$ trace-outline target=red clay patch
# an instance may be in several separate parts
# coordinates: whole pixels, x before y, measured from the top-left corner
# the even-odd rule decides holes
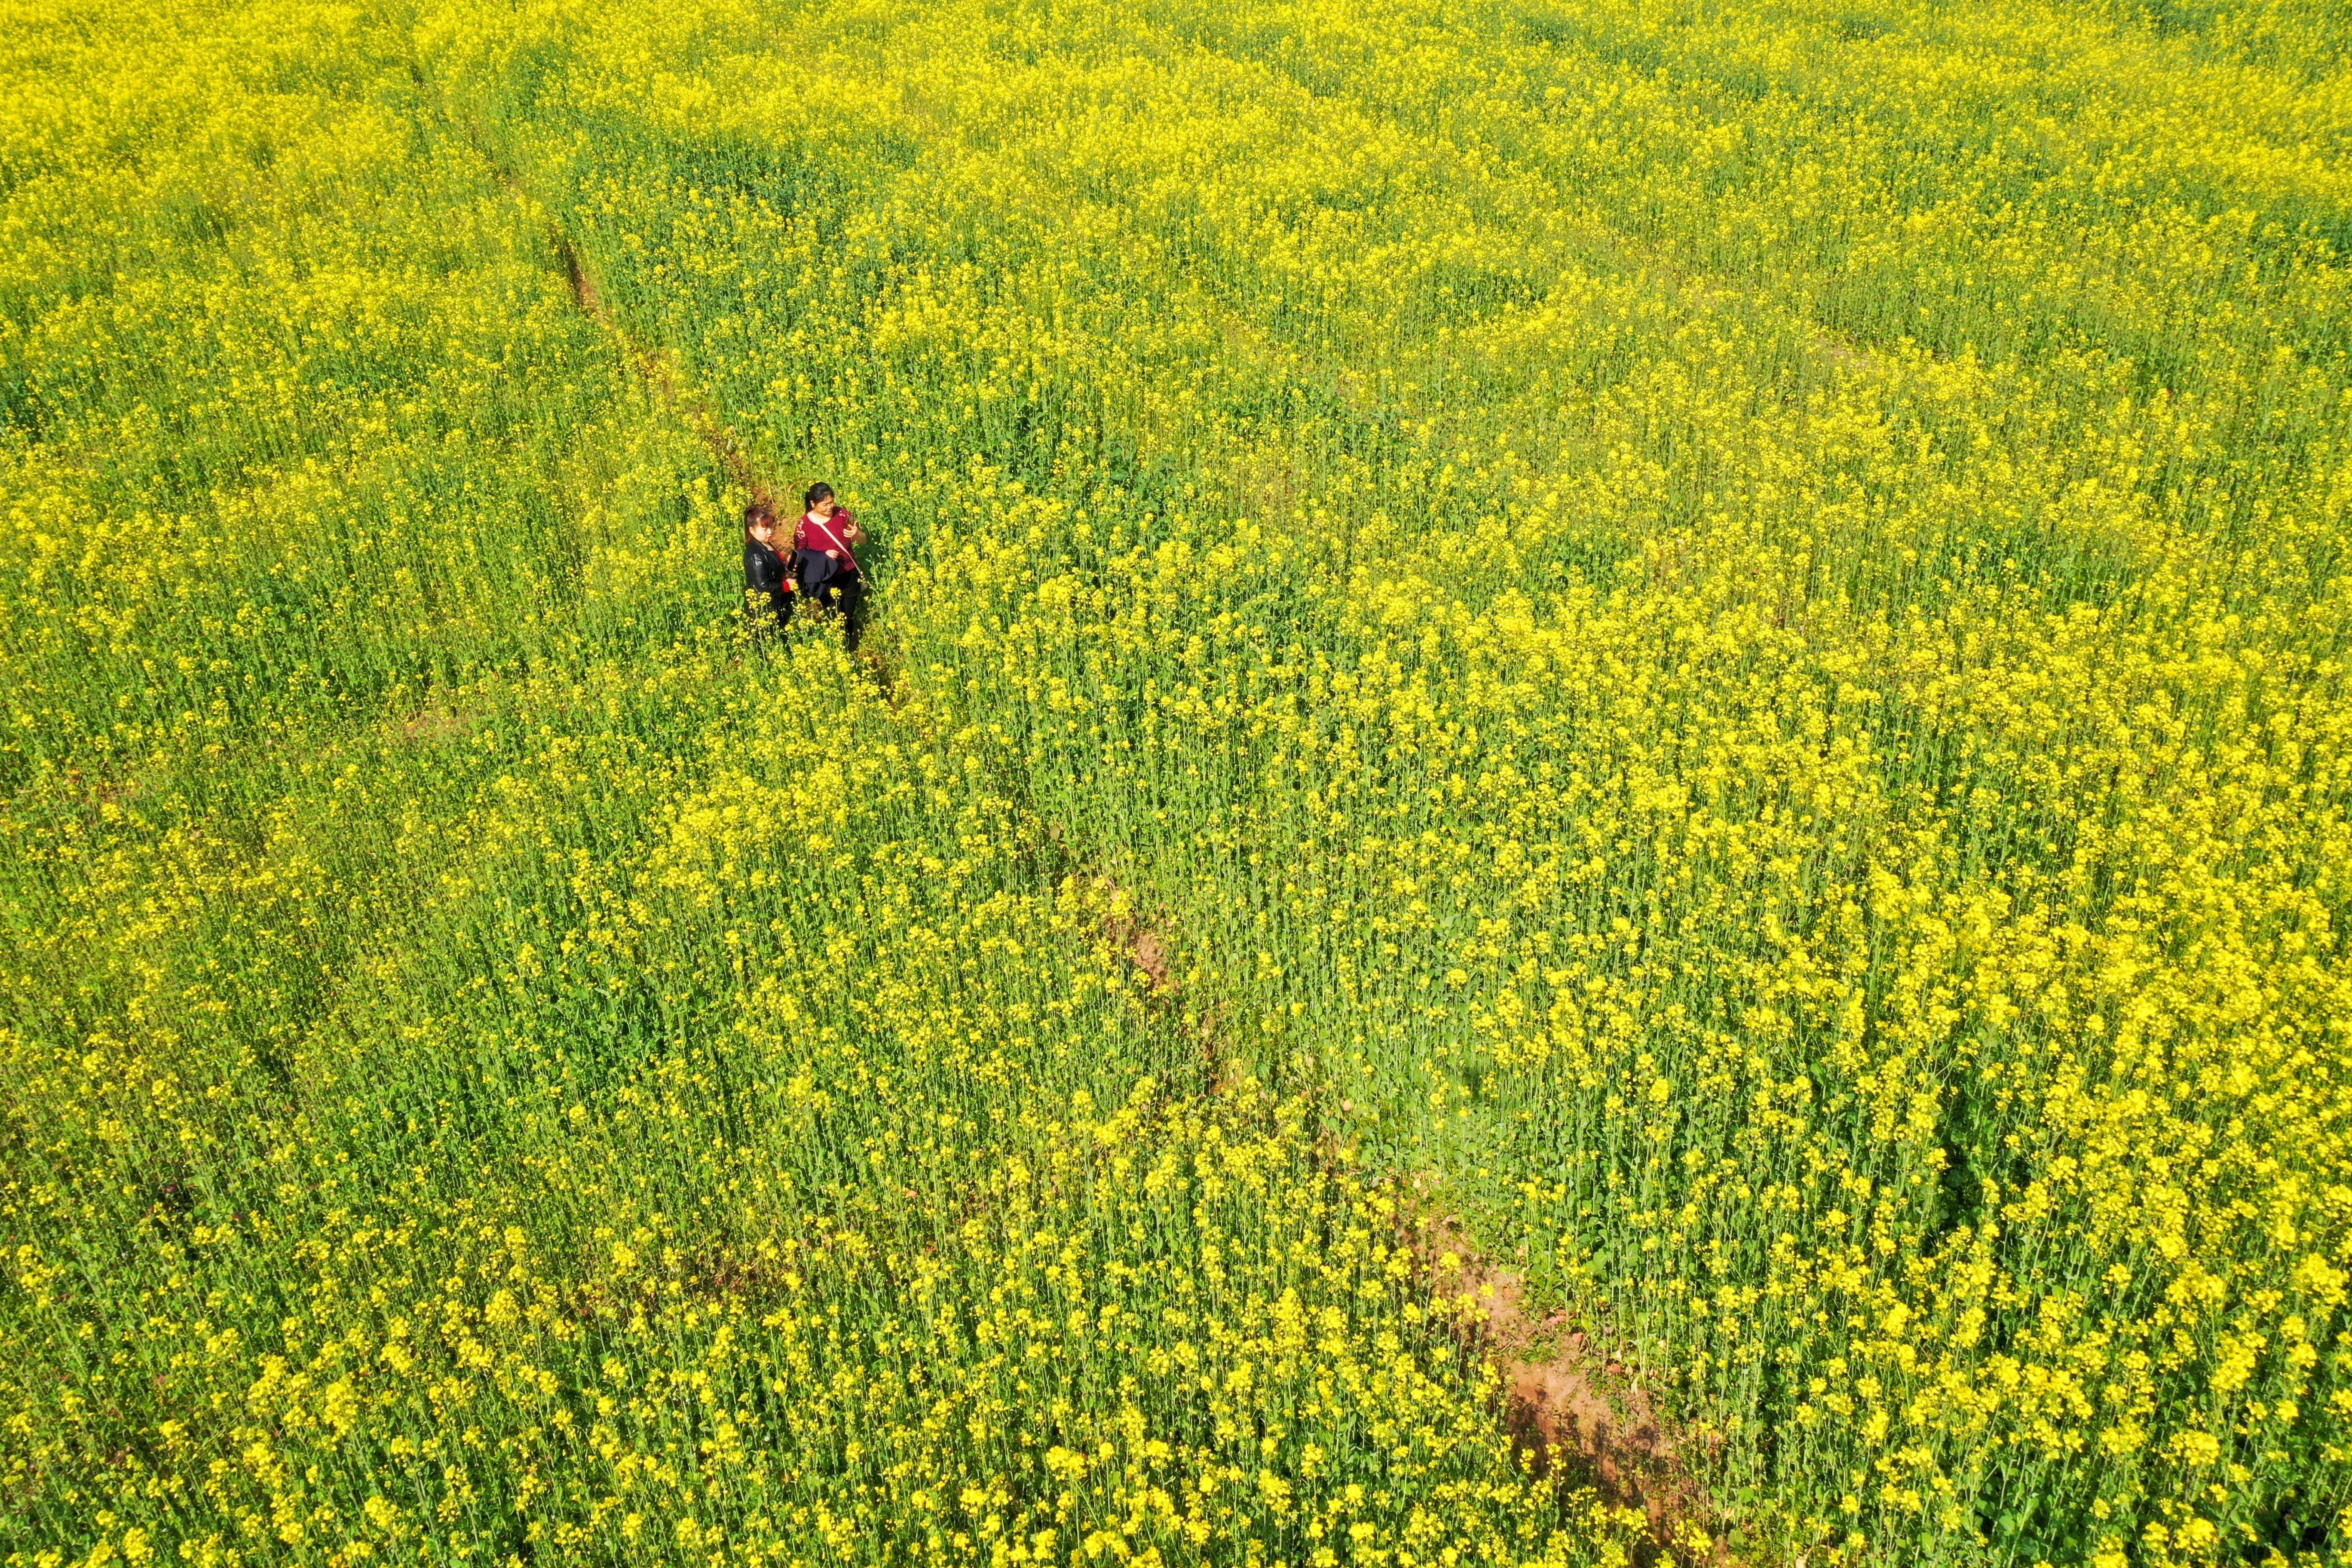
[[[1504,1384],[1503,1423],[1534,1475],[1590,1480],[1607,1501],[1641,1510],[1647,1520],[1651,1552],[1728,1564],[1732,1560],[1687,1458],[1694,1442],[1664,1421],[1637,1379],[1602,1351],[1587,1330],[1559,1310],[1538,1318],[1528,1306],[1522,1279],[1482,1257],[1454,1217],[1409,1218],[1409,1244],[1433,1294],[1454,1300],[1468,1295],[1476,1311],[1457,1324],[1465,1342],[1492,1360]]]
[[[1155,998],[1173,997],[1179,989],[1174,963],[1174,943],[1168,932],[1137,909],[1131,895],[1109,874],[1097,872],[1090,876],[1082,875],[1072,883],[1079,908],[1097,919],[1108,944],[1143,976]]]

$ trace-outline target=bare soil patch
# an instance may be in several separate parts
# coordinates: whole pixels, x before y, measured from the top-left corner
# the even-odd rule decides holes
[[[481,715],[469,711],[454,711],[437,703],[424,707],[394,721],[394,729],[400,740],[410,744],[429,746],[463,739],[475,733],[480,726]]]
[[[1588,1480],[1608,1502],[1640,1510],[1647,1520],[1648,1542],[1637,1562],[1657,1563],[1671,1552],[1678,1562],[1732,1563],[1723,1533],[1710,1514],[1692,1460],[1708,1458],[1710,1445],[1703,1435],[1679,1430],[1661,1415],[1637,1375],[1613,1355],[1598,1326],[1578,1321],[1563,1310],[1537,1311],[1519,1276],[1483,1257],[1455,1216],[1408,1215],[1409,1246],[1433,1294],[1456,1300],[1467,1295],[1477,1310],[1455,1324],[1466,1345],[1490,1359],[1503,1381],[1503,1424],[1534,1475],[1567,1483]]]
[[[1132,894],[1109,872],[1082,873],[1074,885],[1079,909],[1097,921],[1105,942],[1139,973],[1154,999],[1172,999],[1180,990],[1175,963],[1176,942],[1164,923],[1139,907]]]

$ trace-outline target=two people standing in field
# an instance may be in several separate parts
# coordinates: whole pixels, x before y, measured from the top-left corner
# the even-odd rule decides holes
[[[855,651],[861,627],[865,584],[854,548],[867,542],[865,531],[850,512],[838,505],[831,485],[819,481],[804,492],[804,510],[794,530],[789,560],[779,547],[779,531],[772,505],[757,498],[743,509],[745,596],[756,632],[777,631],[790,620],[797,600],[841,616],[845,651]]]

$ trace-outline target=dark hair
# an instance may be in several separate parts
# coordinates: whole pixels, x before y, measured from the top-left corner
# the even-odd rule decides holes
[[[743,525],[747,532],[759,522],[764,521],[772,526],[777,521],[772,505],[765,500],[754,500],[743,508]]]
[[[829,484],[821,481],[811,485],[805,492],[803,503],[804,510],[812,510],[818,501],[834,497],[835,491]]]

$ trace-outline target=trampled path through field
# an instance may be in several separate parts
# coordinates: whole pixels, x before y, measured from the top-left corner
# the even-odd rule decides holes
[[[1453,1324],[1464,1349],[1491,1363],[1503,1389],[1495,1414],[1531,1471],[1563,1487],[1588,1482],[1609,1502],[1642,1511],[1649,1534],[1635,1561],[1649,1563],[1696,1536],[1710,1542],[1713,1562],[1733,1562],[1691,1461],[1709,1447],[1704,1436],[1682,1434],[1654,1408],[1646,1393],[1608,1349],[1605,1328],[1576,1322],[1563,1310],[1538,1316],[1530,1310],[1520,1277],[1480,1254],[1457,1217],[1445,1213],[1423,1179],[1398,1180],[1399,1237],[1414,1261],[1416,1278],[1429,1295],[1473,1303]],[[608,337],[661,405],[696,434],[728,482],[744,493],[790,510],[802,480],[766,475],[711,400],[695,384],[677,355],[646,343],[614,311],[576,242],[535,201],[520,177],[475,126],[467,137],[511,195],[542,223],[576,307]],[[1174,997],[1183,971],[1177,937],[1166,919],[1132,910],[1109,876],[1086,872],[1104,896],[1103,934],[1160,999]],[[1229,1087],[1216,1064],[1228,1057],[1214,1012],[1202,1010],[1198,1035],[1213,1095]],[[868,650],[865,657],[886,690],[896,691],[900,676],[883,654]],[[1065,846],[1075,862],[1089,863],[1084,846]],[[894,721],[916,722],[900,708]]]

